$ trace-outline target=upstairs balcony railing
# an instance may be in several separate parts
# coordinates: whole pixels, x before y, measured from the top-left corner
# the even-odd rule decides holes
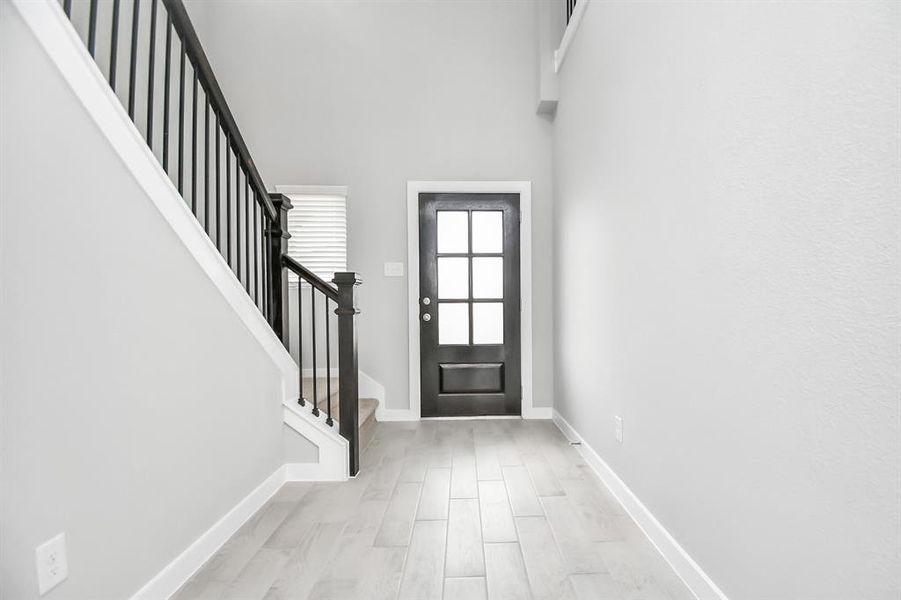
[[[268,193],[181,0],[59,0],[63,11],[84,41],[89,52],[162,167],[255,305],[286,347],[290,347],[291,327],[288,306],[288,271],[295,274],[325,296],[325,311],[333,305],[338,322],[336,338],[326,329],[326,386],[333,382],[331,356],[335,353],[340,412],[340,433],[350,441],[350,474],[356,474],[359,468],[358,395],[354,293],[359,280],[355,273],[337,273],[332,284],[324,281],[287,256],[287,212],[292,206],[285,196]],[[326,425],[334,425],[329,396],[322,412],[316,392],[310,400],[315,417],[323,413]],[[299,405],[308,405],[304,392],[304,370],[301,364]],[[312,345],[314,365],[323,344]],[[313,386],[317,386],[318,373],[313,370]],[[332,353],[328,345],[337,344]]]

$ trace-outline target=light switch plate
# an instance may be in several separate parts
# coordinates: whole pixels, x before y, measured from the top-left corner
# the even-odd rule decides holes
[[[39,592],[42,596],[68,578],[68,570],[65,534],[62,533],[36,548],[36,561]]]
[[[614,416],[615,424],[615,437],[617,442],[623,443],[623,419],[619,416]]]
[[[404,263],[400,262],[384,262],[384,277],[404,277]]]

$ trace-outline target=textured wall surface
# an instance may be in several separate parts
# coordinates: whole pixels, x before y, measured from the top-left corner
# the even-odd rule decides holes
[[[898,3],[593,2],[560,73],[560,102],[555,123],[555,234],[557,407],[733,600],[898,598],[901,585],[899,494],[901,358],[899,354],[899,250],[901,41]],[[625,444],[614,442],[614,415],[624,416]]]
[[[62,531],[66,533],[70,578],[45,597],[54,599],[107,600],[128,598],[284,463],[280,372],[133,178],[8,2],[0,2],[0,275],[0,526],[1,596],[9,600],[38,598],[34,548]]]
[[[462,2],[348,1],[260,2],[245,0],[218,3],[190,1],[189,11],[266,184],[348,185],[348,267],[361,272],[365,282],[360,289],[360,368],[386,387],[388,408],[408,407],[407,278],[383,278],[384,261],[406,262],[406,181],[411,180],[529,180],[533,182],[533,281],[551,279],[551,123],[534,113],[537,82],[535,9],[531,3],[496,1]],[[551,287],[536,285],[533,292],[534,406],[550,406],[553,385]]]

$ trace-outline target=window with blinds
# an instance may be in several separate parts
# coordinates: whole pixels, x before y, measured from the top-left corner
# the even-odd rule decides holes
[[[293,206],[288,212],[288,228],[291,236],[288,242],[289,255],[327,282],[331,282],[335,272],[347,271],[346,248],[346,194],[308,194],[292,193],[288,195]],[[297,286],[297,277],[291,273],[288,280],[291,286]]]

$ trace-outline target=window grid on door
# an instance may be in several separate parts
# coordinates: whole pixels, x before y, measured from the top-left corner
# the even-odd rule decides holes
[[[437,215],[436,239],[437,306],[439,345],[498,345],[504,343],[504,295],[503,210],[438,210]]]

